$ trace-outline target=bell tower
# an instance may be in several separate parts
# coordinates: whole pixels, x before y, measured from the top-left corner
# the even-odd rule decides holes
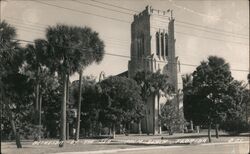
[[[171,83],[175,89],[175,97],[171,100],[181,109],[182,105],[181,97],[180,97],[182,89],[182,81],[180,71],[180,62],[176,56],[175,45],[176,42],[174,32],[174,19],[172,10],[162,11],[154,9],[151,7],[147,6],[144,11],[136,15],[134,15],[134,19],[131,25],[131,52],[130,50],[131,59],[128,65],[128,77],[133,78],[138,71],[148,71],[155,72],[159,70],[162,73],[167,74]],[[165,104],[168,98],[152,96],[152,98],[149,98],[146,104],[146,111],[149,115],[142,120],[141,128],[144,133],[148,127],[150,133],[157,134],[161,132],[161,126],[159,121],[159,117],[161,105]]]

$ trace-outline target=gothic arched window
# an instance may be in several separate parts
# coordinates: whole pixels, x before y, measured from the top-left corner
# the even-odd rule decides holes
[[[144,35],[142,33],[141,40],[142,44],[141,42],[142,48],[142,55],[145,55],[145,48]]]
[[[159,41],[159,33],[157,31],[156,36],[156,55],[159,55],[160,51],[158,50],[160,50]]]
[[[166,32],[165,37],[165,55],[168,56],[168,34]]]
[[[164,35],[165,34],[161,33],[161,56],[164,57]]]
[[[138,58],[142,57],[141,56],[141,40],[139,36],[137,39],[137,48]]]

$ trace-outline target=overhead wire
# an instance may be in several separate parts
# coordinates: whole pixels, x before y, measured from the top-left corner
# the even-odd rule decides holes
[[[111,20],[113,20],[128,23],[126,22],[130,22],[125,20],[124,20],[111,17],[109,17],[93,13],[88,12],[86,11],[78,10],[70,8],[57,5],[49,3],[47,3],[43,1],[34,1],[34,2],[43,4],[48,6],[52,6],[63,9],[68,10],[79,13],[84,14],[92,15],[95,16],[105,18]]]
[[[204,28],[217,31],[218,32],[222,32],[234,35],[247,36],[248,38],[248,35],[240,34],[229,31],[224,30],[222,29],[214,28],[198,24],[196,24],[184,21],[178,20],[175,21],[184,24],[186,24],[190,25]],[[109,3],[101,1],[95,0],[90,0],[90,1],[101,4],[106,6],[113,7],[125,10],[134,12],[135,13],[139,13],[141,12],[137,10],[124,7],[123,7]],[[75,10],[73,9],[60,6],[59,6],[52,4],[44,2],[42,2],[39,0],[15,0],[18,1],[30,1],[35,2],[42,3],[46,5],[51,5],[57,7],[59,7],[65,9],[69,9],[73,11],[75,11],[87,14],[91,14],[96,16],[100,16],[98,14],[94,14],[87,12],[79,10]],[[116,10],[100,6],[84,2],[77,0],[64,0],[67,1],[71,1],[80,3],[90,5],[97,7],[114,11],[119,12],[119,10]],[[126,14],[133,15],[132,13],[122,12],[120,10],[120,13],[124,13]],[[45,0],[48,1],[53,1],[51,0]],[[125,21],[125,22],[129,22],[130,23],[129,21]],[[122,20],[121,22],[123,22]]]
[[[91,6],[99,8],[104,9],[111,11],[120,13],[130,15],[135,15],[133,13],[121,12],[123,11],[116,10],[109,8],[97,5],[88,3],[85,1],[71,0],[71,1],[82,4]]]
[[[112,53],[106,52],[102,53],[105,55],[115,56],[116,57],[129,58],[127,59],[134,58],[138,58],[134,56],[132,56],[124,55]],[[91,49],[83,48],[70,47],[55,45],[58,47],[62,48],[71,49],[76,50],[74,49],[81,50],[82,50],[86,52],[91,52]],[[36,42],[22,39],[13,39],[11,40],[19,41],[23,42],[30,43],[34,44]],[[178,64],[178,63],[169,61],[155,60],[152,61],[155,61],[161,63],[167,64],[169,63],[174,64]],[[179,63],[180,65],[195,67],[197,67],[200,65],[193,64],[183,63]],[[238,69],[230,69],[233,71],[244,72],[248,72],[248,70]],[[142,59],[150,61],[148,60],[152,60],[153,59],[147,58],[142,58]]]
[[[191,25],[186,24],[188,25],[186,25],[182,23],[181,24],[175,20],[176,21],[175,25],[179,27],[183,27],[193,29],[191,30],[196,30],[205,32],[212,33],[216,35],[223,35],[235,38],[246,39],[248,40],[249,38],[244,35],[242,35],[246,37],[238,36],[233,36],[238,34],[229,33],[231,34],[220,32],[219,31],[217,32],[213,31],[213,29],[211,30],[206,29],[202,27],[195,27]],[[157,19],[156,20],[163,23],[166,23],[166,21]]]
[[[76,10],[64,7],[63,7],[56,5],[46,3],[46,5],[50,5],[61,8],[66,9],[70,9],[72,12],[73,10],[78,12],[81,10]],[[176,32],[179,33],[187,35],[189,35],[191,34],[180,32]],[[221,41],[227,42],[229,41],[221,40],[216,39],[216,40]],[[45,4],[45,3],[39,1],[35,1],[37,2]],[[112,18],[112,20],[118,20],[116,18]],[[241,45],[241,42],[231,42],[234,43],[240,43]],[[93,14],[88,12],[87,14],[93,15]],[[195,66],[193,65],[189,65],[189,64],[186,66]],[[237,70],[240,71],[246,71],[244,70]],[[206,38],[209,39],[213,39],[211,38]],[[198,36],[196,37],[200,37],[202,36]],[[96,0],[91,0],[94,1]],[[82,10],[81,12],[83,13]],[[102,17],[104,16],[99,16]],[[110,54],[113,55],[115,54]],[[84,13],[86,13],[85,11]],[[110,19],[109,17],[108,19]],[[128,22],[127,20],[126,22]],[[117,56],[116,54],[115,56]],[[130,58],[129,56],[128,58]]]
[[[64,9],[72,11],[81,13],[86,14],[92,15],[108,19],[127,23],[131,24],[130,23],[132,22],[128,21],[115,18],[112,18],[96,14],[95,14],[88,12],[79,10],[71,9],[73,8],[64,7],[49,3],[38,1],[33,1],[35,2],[43,4],[50,6],[51,6]],[[237,42],[224,40],[217,39],[206,37],[196,35],[190,34],[186,34],[182,32],[175,32],[178,33],[185,35],[190,35],[191,37],[191,35],[196,37],[200,37],[212,40],[214,40],[228,42],[240,44],[244,45],[248,45],[249,44],[245,44],[241,42]]]
[[[131,11],[135,13],[139,13],[140,12],[136,10],[123,7],[112,4],[99,1],[95,0],[91,0],[91,1],[102,4],[108,6],[110,6],[118,8],[129,11]]]
[[[175,32],[178,33],[185,35],[191,35],[196,37],[200,37],[213,40],[222,41],[228,42],[241,44],[245,45],[249,45],[241,42],[230,41],[217,39],[216,39],[208,37],[201,36],[190,34],[189,34],[182,32]],[[70,9],[72,12],[73,10],[78,12],[79,11],[81,10],[77,10],[76,10],[64,7],[63,7],[56,5],[48,3],[46,3],[39,1],[34,1],[36,2],[52,6],[61,8],[66,9]],[[106,17],[109,19],[120,21],[122,20],[114,18],[110,18]],[[131,23],[128,21],[126,21],[126,23]],[[83,13],[86,13],[85,10],[84,12],[80,11]],[[100,16],[98,15],[99,17],[103,17],[105,16]],[[87,13],[91,14],[93,14],[88,12]],[[125,22],[125,20],[122,21]],[[74,1],[76,0],[72,0]],[[98,14],[94,14],[96,15]]]
[[[178,31],[174,31],[177,33],[188,36],[200,37],[203,38],[213,40],[226,42],[240,44],[245,45],[249,45],[248,44],[241,42],[235,41],[225,40],[214,38],[203,36],[192,34],[187,33]],[[25,27],[24,25],[17,25],[20,27],[24,28],[28,28],[30,30],[36,30],[34,31],[44,32],[44,30],[36,28]],[[150,26],[155,29],[159,29],[160,28],[156,27]],[[126,40],[123,41],[126,42]]]
[[[176,20],[176,22],[183,23],[183,24],[187,24],[195,26],[202,27],[207,29],[211,29],[216,31],[221,32],[229,33],[235,35],[247,36],[249,35],[239,34],[235,33],[221,29],[215,28],[210,27],[198,24],[196,24],[184,21],[178,20]],[[101,2],[97,0],[90,0],[93,1],[97,3],[103,4],[109,6],[111,6],[126,10],[135,12],[136,13],[140,13],[140,11],[126,8],[125,7],[121,7],[116,5],[105,2]]]

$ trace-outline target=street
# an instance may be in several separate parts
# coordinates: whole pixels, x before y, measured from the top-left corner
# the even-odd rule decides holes
[[[240,143],[215,143],[199,145],[181,146],[160,146],[154,147],[156,146],[147,147],[124,149],[103,150],[99,151],[77,152],[73,152],[57,153],[60,154],[111,154],[109,153],[116,154],[166,154],[248,154],[248,142],[242,142]]]

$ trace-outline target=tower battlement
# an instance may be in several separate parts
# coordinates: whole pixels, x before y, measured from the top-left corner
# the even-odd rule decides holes
[[[152,6],[146,6],[144,11],[140,12],[139,14],[135,14],[134,17],[134,21],[136,21],[142,17],[145,16],[156,15],[168,18],[170,19],[172,16],[172,10],[169,9],[166,11],[154,9],[153,10]]]

